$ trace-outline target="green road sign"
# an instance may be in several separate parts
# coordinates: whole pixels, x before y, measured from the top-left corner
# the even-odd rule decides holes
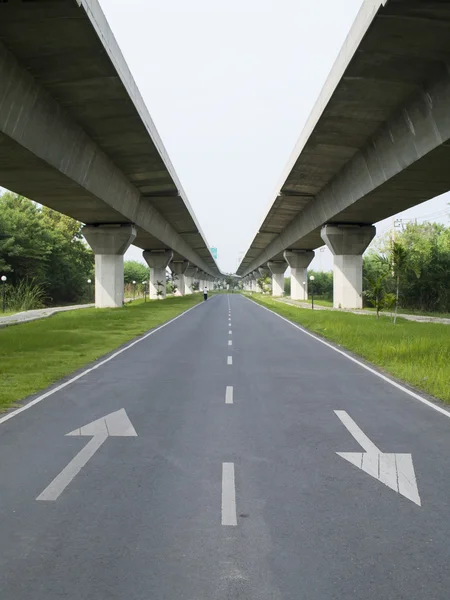
[[[210,248],[211,253],[214,259],[217,260],[218,256],[218,252],[216,247],[211,247],[213,248]]]

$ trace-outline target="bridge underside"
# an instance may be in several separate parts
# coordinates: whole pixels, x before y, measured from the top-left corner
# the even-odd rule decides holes
[[[210,276],[220,276],[219,270],[162,143],[101,10],[97,0],[39,0],[24,2],[14,0],[0,5],[0,185],[30,198],[89,225],[132,224],[134,232],[133,244],[145,250],[172,251],[174,260],[188,262]]]
[[[238,274],[245,275],[271,260],[283,260],[283,252],[288,249],[313,250],[323,245],[320,228],[327,223],[372,224],[450,190],[450,176],[446,166],[450,157],[449,139],[450,135],[450,83],[448,66],[450,55],[450,2],[391,0],[373,14],[374,2],[366,2],[348,38],[281,180],[279,190],[238,270]]]

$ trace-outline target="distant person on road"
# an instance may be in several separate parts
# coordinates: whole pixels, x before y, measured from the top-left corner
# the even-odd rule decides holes
[[[204,297],[204,301],[207,301],[208,297],[208,289],[205,285],[203,292]]]

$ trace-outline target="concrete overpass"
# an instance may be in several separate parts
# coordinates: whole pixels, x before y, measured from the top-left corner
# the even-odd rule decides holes
[[[159,287],[164,295],[166,286],[158,286],[158,281],[165,280],[165,269],[169,263],[178,276],[180,292],[190,292],[193,277],[208,285],[220,272],[164,147],[97,0],[36,0],[32,2],[10,0],[0,3],[0,185],[72,217],[85,224],[84,235],[96,254],[96,306],[120,306],[123,301],[123,255],[131,243],[143,249],[144,256],[151,268],[150,295],[156,297]]]
[[[282,294],[284,273],[289,264],[291,268],[292,297],[303,299],[306,270],[314,255],[314,250],[325,243],[334,255],[334,306],[353,308],[362,305],[362,255],[375,234],[374,223],[450,190],[450,1],[365,0],[287,165],[268,209],[237,271],[250,284],[262,268],[272,271],[274,295]]]

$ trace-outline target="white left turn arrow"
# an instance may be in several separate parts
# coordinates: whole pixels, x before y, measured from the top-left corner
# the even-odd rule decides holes
[[[71,432],[66,434],[68,436],[87,436],[92,438],[88,443],[70,462],[37,498],[40,501],[55,501],[67,486],[105,441],[110,436],[138,436],[124,409],[120,409]]]
[[[411,454],[389,453],[382,453],[356,424],[346,411],[336,410],[335,413],[350,433],[366,452],[337,452],[338,455],[395,491],[420,506],[421,502],[417,486],[413,463]]]

